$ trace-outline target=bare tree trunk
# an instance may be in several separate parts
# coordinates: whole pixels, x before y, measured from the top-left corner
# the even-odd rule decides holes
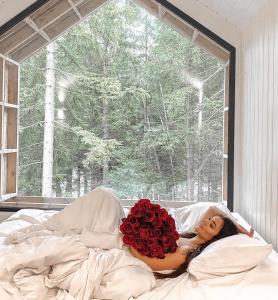
[[[203,110],[203,87],[199,88],[199,104],[198,123],[198,168],[202,165],[203,155],[202,150],[203,152],[202,139],[202,130]],[[201,169],[200,172],[198,174],[198,198],[197,196],[198,201],[202,201],[203,199],[203,172]]]
[[[161,99],[163,106],[164,115],[165,121],[165,127],[168,134],[169,134],[168,117],[166,108],[163,95],[163,90],[161,84],[162,83],[159,83],[160,87],[160,93]],[[169,152],[169,156],[171,168],[171,173],[174,187],[176,190],[176,178],[174,169],[173,162],[172,154],[170,153]]]
[[[90,190],[93,190],[95,187],[95,179],[94,172],[92,169],[90,172]]]
[[[66,183],[66,193],[67,197],[71,197],[72,195],[72,183],[73,173],[72,169],[68,169],[70,170],[67,170]]]
[[[108,116],[109,113],[108,108],[108,100],[106,95],[104,94],[102,98],[102,125],[103,139],[105,140],[109,139],[109,135]],[[103,76],[106,77],[107,77],[107,68],[109,64],[109,42],[107,42],[106,49],[106,57],[103,62]],[[109,163],[108,161],[104,161],[103,163],[102,178],[102,184],[106,184],[107,182],[107,177],[109,170]]]
[[[145,16],[145,56],[145,60],[147,63],[148,59],[148,46],[149,38],[148,25],[149,23],[148,14],[146,11]],[[149,129],[151,128],[149,116],[149,108],[147,103],[147,99],[146,98],[144,105],[144,112],[145,124],[147,124],[147,128]],[[162,176],[161,169],[160,165],[159,158],[157,151],[154,147],[153,150],[153,154],[155,161],[155,166],[158,173]],[[147,90],[147,85],[146,88]]]
[[[84,183],[84,194],[85,194],[89,191],[88,176],[87,178],[88,174],[88,173],[84,171],[83,173]]]
[[[208,178],[208,182],[207,187],[208,185],[207,189],[208,187],[208,200],[211,201],[211,158],[209,161],[209,165]]]
[[[192,169],[193,167],[192,165],[193,161],[192,154],[193,156],[192,146],[190,142],[190,141],[187,140],[186,145],[186,155],[187,175],[187,200],[190,201],[194,201],[194,181]],[[190,108],[190,99],[187,99],[186,102],[186,113],[187,111],[186,120],[186,128],[190,128],[190,112],[189,114]]]
[[[187,200],[190,201],[194,201],[194,184],[192,168],[192,161],[193,163],[192,156],[192,151],[190,143],[187,143]]]
[[[155,164],[157,171],[160,175],[161,177],[162,173],[161,175],[161,169],[158,155],[156,150],[154,146],[153,148],[153,152],[152,150],[154,156],[155,162]],[[151,127],[148,112],[146,117],[147,119],[147,126],[149,130]]]
[[[81,173],[80,166],[77,166],[77,196],[80,197],[81,193]]]
[[[202,86],[199,90],[199,106],[198,121],[198,128],[199,134],[202,128],[203,111],[203,88]]]
[[[58,178],[56,178],[55,183],[55,193],[56,197],[62,197],[62,191],[61,184],[61,180],[58,176]]]
[[[103,100],[103,112],[102,123],[103,135],[103,139],[106,140],[109,138],[108,120],[108,102],[106,97],[104,95]],[[103,184],[106,184],[107,182],[107,177],[109,170],[109,166],[108,161],[104,161],[103,166]]]
[[[43,158],[43,164],[42,187],[42,197],[51,197],[53,193],[52,189],[53,171],[53,151],[54,129],[54,107],[55,85],[55,43],[52,43],[47,46],[46,69],[46,79],[45,102],[45,110],[44,133]]]
[[[218,198],[217,188],[218,186],[217,178],[215,174],[214,174],[211,186],[212,190],[211,196],[212,194],[212,200],[213,202],[217,202]]]

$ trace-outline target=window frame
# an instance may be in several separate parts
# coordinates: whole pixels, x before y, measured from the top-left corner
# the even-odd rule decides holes
[[[162,17],[161,8],[166,10],[195,29],[192,38],[194,42],[199,33],[214,43],[217,47],[219,46],[228,53],[228,65],[225,70],[224,105],[224,127],[223,168],[222,172],[223,182],[222,186],[223,188],[223,199],[227,201],[227,206],[232,212],[234,207],[234,140],[235,118],[235,86],[236,64],[236,48],[190,16],[172,4],[165,0],[137,0],[137,2],[147,3],[152,1],[158,5],[158,17]],[[48,0],[39,0],[6,23],[0,27],[0,36],[11,30],[22,21],[26,18],[35,13],[45,5],[47,5],[52,2]],[[7,206],[0,206],[0,211],[16,211],[24,207],[9,206],[7,202]],[[42,205],[41,209],[57,209],[59,206],[55,208],[55,205],[50,208]],[[79,4],[83,0],[77,1],[68,0],[69,3],[75,2]],[[20,198],[24,199],[25,197],[16,196],[15,200]],[[52,40],[47,40],[47,35],[46,37],[47,43],[41,46],[42,47],[45,45]],[[105,1],[95,0],[101,4]],[[227,136],[224,132],[228,132]],[[39,197],[32,197],[37,199]],[[190,204],[188,201],[186,204]],[[30,208],[31,205],[27,206]]]

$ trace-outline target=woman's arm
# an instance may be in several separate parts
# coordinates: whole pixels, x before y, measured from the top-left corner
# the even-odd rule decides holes
[[[129,246],[129,250],[132,255],[146,263],[153,271],[174,270],[178,268],[185,261],[186,257],[186,253],[182,248],[178,247],[175,253],[169,253],[165,254],[165,258],[162,259],[149,257],[141,254],[134,248],[131,246]]]
[[[254,229],[252,228],[251,227],[250,231],[246,230],[244,227],[237,223],[236,219],[234,217],[230,216],[229,216],[224,212],[222,210],[215,206],[210,206],[206,212],[200,217],[200,221],[201,221],[208,218],[212,218],[213,216],[217,216],[226,217],[230,219],[231,219],[238,229],[239,233],[242,233],[247,235],[251,237],[254,235]]]

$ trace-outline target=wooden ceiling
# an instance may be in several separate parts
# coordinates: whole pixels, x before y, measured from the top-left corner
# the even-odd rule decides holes
[[[39,9],[23,20],[11,29],[0,36],[0,53],[9,57],[19,62],[23,60],[32,54],[37,50],[46,45],[62,33],[83,19],[98,7],[107,1],[105,0],[50,0]]]
[[[0,53],[11,58],[19,63],[30,56],[38,50],[52,41],[71,27],[76,24],[98,8],[102,6],[108,0],[50,0],[15,26],[0,36]],[[163,7],[155,1],[149,0],[133,0],[165,23],[215,56],[225,63],[229,60],[229,53],[190,25],[177,17]]]

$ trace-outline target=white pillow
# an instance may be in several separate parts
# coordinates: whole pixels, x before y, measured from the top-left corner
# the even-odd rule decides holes
[[[195,276],[197,280],[207,279],[246,271],[256,266],[265,258],[269,255],[272,250],[272,245],[268,244],[263,241],[248,237],[247,235],[240,234],[232,236],[214,242],[208,246],[196,257],[189,263],[188,271],[191,275]]]
[[[222,204],[221,203],[207,202],[198,202],[198,203],[190,205],[176,209],[175,210],[170,212],[173,216],[176,222],[176,225],[178,232],[193,232],[195,231],[195,227],[199,222],[200,218],[206,211],[210,206],[215,206],[224,212],[227,216],[233,220],[235,220],[235,219],[228,208]]]

